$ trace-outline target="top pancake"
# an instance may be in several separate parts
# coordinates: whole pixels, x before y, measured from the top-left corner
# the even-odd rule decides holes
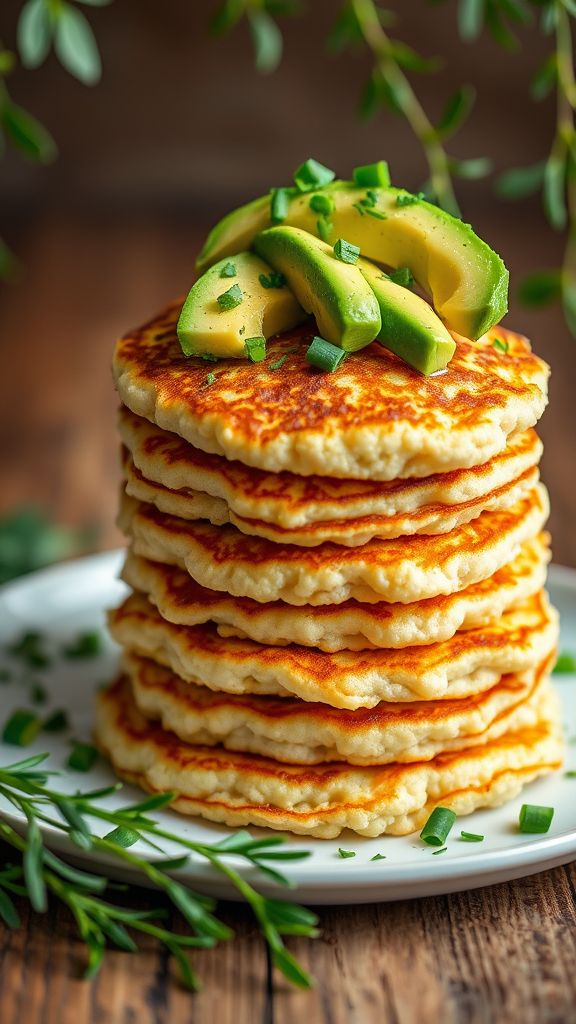
[[[534,426],[546,406],[548,366],[532,353],[527,339],[499,327],[475,342],[459,337],[456,352],[446,372],[426,378],[375,343],[351,357],[333,374],[319,373],[308,365],[304,355],[316,330],[313,321],[269,341],[266,361],[255,365],[245,360],[221,360],[214,364],[183,356],[174,331],[181,304],[177,301],[149,323],[127,334],[116,346],[113,368],[120,399],[129,409],[205,451],[276,473],[286,470],[297,474],[380,480],[421,476],[482,464],[504,449],[510,434]],[[493,346],[497,336],[508,344],[507,353]],[[216,376],[213,383],[207,382],[209,370]]]

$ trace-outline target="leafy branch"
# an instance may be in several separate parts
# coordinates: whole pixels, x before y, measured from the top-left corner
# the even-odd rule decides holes
[[[215,902],[187,887],[168,873],[185,867],[191,853],[207,861],[218,872],[227,878],[251,907],[270,950],[273,962],[294,985],[309,987],[312,980],[285,947],[282,936],[291,935],[316,936],[316,917],[305,908],[262,896],[228,861],[229,856],[239,857],[279,884],[290,884],[274,864],[308,857],[308,852],[282,848],[282,837],[255,839],[246,831],[236,832],[215,845],[195,842],[162,828],[149,814],[166,806],[176,797],[174,793],[159,794],[116,810],[107,809],[100,801],[123,788],[117,785],[86,793],[66,794],[46,785],[53,774],[43,770],[47,755],[40,754],[0,769],[0,794],[25,817],[27,824],[25,836],[18,835],[0,813],[0,837],[22,857],[19,865],[0,864],[0,917],[9,928],[17,928],[21,922],[12,895],[27,897],[36,912],[46,912],[49,893],[68,907],[89,950],[86,977],[92,977],[99,969],[109,942],[130,953],[138,948],[131,931],[155,937],[177,961],[184,984],[191,989],[198,988],[198,979],[190,962],[188,951],[193,948],[210,948],[234,935],[214,914]],[[40,824],[56,828],[81,850],[95,850],[122,862],[166,894],[189,928],[185,935],[167,929],[161,922],[166,913],[160,910],[142,912],[118,906],[101,898],[110,885],[109,879],[71,867],[44,846]],[[180,856],[149,861],[127,849],[140,839],[160,852],[158,841],[170,841],[187,852]],[[97,836],[89,826],[87,818],[103,821],[113,829],[104,836]]]

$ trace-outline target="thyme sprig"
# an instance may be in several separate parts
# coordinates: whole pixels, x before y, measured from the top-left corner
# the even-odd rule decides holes
[[[19,916],[12,895],[25,896],[35,911],[45,913],[49,894],[67,905],[88,948],[87,977],[92,977],[99,969],[109,942],[130,953],[138,949],[133,932],[155,937],[177,961],[184,984],[195,991],[199,982],[188,953],[192,948],[208,948],[233,937],[233,931],[214,915],[215,901],[189,888],[169,873],[184,867],[192,854],[208,862],[215,870],[226,877],[250,906],[270,950],[272,961],[293,984],[307,988],[312,980],[285,947],[282,935],[316,936],[316,916],[303,907],[262,896],[229,862],[229,856],[239,857],[279,884],[290,885],[285,876],[273,866],[278,862],[307,858],[307,851],[282,848],[283,837],[256,839],[243,829],[214,844],[196,842],[164,829],[150,814],[170,804],[176,794],[160,793],[112,811],[102,801],[122,788],[120,784],[84,793],[64,793],[48,783],[56,774],[45,769],[46,754],[38,754],[0,769],[0,795],[25,817],[27,824],[24,836],[18,834],[0,813],[0,838],[21,856],[18,865],[0,864],[0,917],[11,929],[19,926]],[[164,892],[189,926],[184,936],[163,926],[164,910],[138,911],[102,899],[110,884],[109,879],[74,868],[45,847],[40,827],[44,824],[58,830],[83,851],[93,850],[131,867],[145,880]],[[118,835],[139,839],[160,852],[162,840],[187,851],[175,857],[163,857],[151,862],[119,843]],[[94,832],[88,819],[95,819],[109,825],[113,830],[102,837]]]

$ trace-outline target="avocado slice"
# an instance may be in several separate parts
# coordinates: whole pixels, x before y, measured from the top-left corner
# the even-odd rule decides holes
[[[258,337],[266,338],[295,326],[306,318],[306,314],[285,282],[273,273],[273,268],[252,252],[241,252],[230,259],[226,258],[215,264],[195,282],[187,296],[178,321],[177,332],[182,350],[186,356],[211,355],[222,358],[242,358],[247,356],[246,341]]]
[[[381,327],[381,319],[378,303],[372,289],[356,266],[337,259],[332,248],[309,233],[296,227],[280,226],[263,231],[255,237],[253,245],[257,253],[285,276],[300,305],[315,316],[319,331],[323,338],[347,351],[354,351],[367,345],[377,337]]]
[[[364,259],[359,259],[356,265],[372,289],[379,304],[382,322],[382,327],[377,340],[384,346],[425,375],[429,375],[448,366],[457,345],[444,325],[427,302],[407,288],[395,283],[376,265]]]
[[[335,182],[320,191],[330,196],[334,208],[328,217],[333,230],[327,241],[334,242],[340,237],[360,247],[363,256],[392,268],[407,266],[419,285],[430,298],[437,313],[447,327],[469,338],[477,338],[500,320],[507,310],[508,273],[502,259],[466,224],[430,203],[403,190],[384,187],[362,188]],[[212,230],[198,260],[198,266],[204,268],[212,262],[251,244],[252,238],[270,224],[270,199],[264,196],[231,213]],[[322,229],[325,238],[326,225],[311,206],[311,195],[304,194],[291,197],[284,225],[296,226],[317,236]]]

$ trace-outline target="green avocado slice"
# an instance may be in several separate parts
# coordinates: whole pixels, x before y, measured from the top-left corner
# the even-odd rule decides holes
[[[359,246],[364,257],[393,268],[408,266],[421,289],[429,296],[439,317],[452,330],[469,338],[477,338],[500,320],[507,310],[508,273],[502,260],[468,225],[435,206],[400,189],[381,187],[361,188],[337,182],[321,190],[321,194],[329,196],[334,208],[324,219],[311,207],[311,193],[290,197],[288,212],[283,224],[300,228],[334,243],[339,237]],[[264,196],[230,213],[212,230],[198,260],[198,267],[204,268],[216,260],[250,245],[254,236],[270,225],[270,197]]]
[[[252,252],[240,252],[231,259],[224,259],[213,265],[193,285],[184,303],[177,326],[177,332],[182,350],[186,356],[210,355],[222,358],[245,358],[248,354],[246,342],[258,338],[266,338],[292,327],[306,319],[306,314],[283,279],[274,278],[272,267]]]
[[[408,289],[393,282],[379,267],[361,258],[356,265],[373,290],[380,308],[382,327],[377,339],[380,343],[423,374],[428,375],[446,368],[455,351],[456,343],[442,322],[425,300]]]
[[[378,303],[372,289],[355,265],[343,262],[336,257],[332,248],[309,233],[296,227],[279,226],[263,231],[255,237],[253,245],[257,253],[285,276],[300,305],[315,316],[319,331],[323,338],[347,351],[354,351],[367,345],[377,337],[381,327],[381,320]]]

